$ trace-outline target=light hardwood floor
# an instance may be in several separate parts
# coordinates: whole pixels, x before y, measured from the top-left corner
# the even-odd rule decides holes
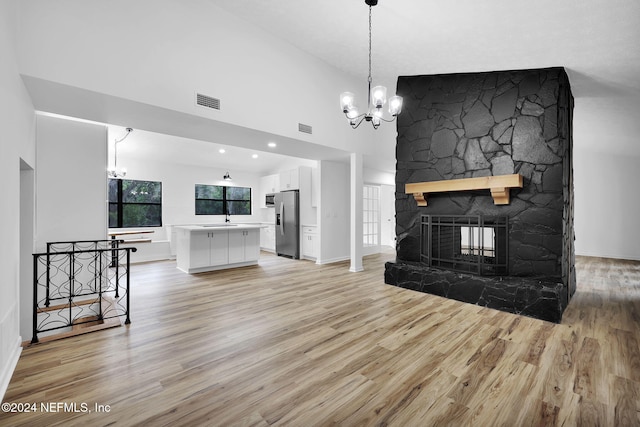
[[[365,258],[365,272],[350,274],[346,263],[323,266],[304,261],[293,261],[263,253],[260,266],[194,275],[179,272],[172,261],[133,266],[132,325],[25,348],[11,382],[4,402],[60,402],[94,405],[110,405],[110,412],[73,413],[69,412],[12,414],[0,413],[0,425],[25,426],[77,425],[214,426],[246,425],[339,426],[372,425],[419,426],[443,425],[498,426],[605,426],[640,425],[640,263],[578,257],[578,290],[559,325],[384,285],[382,263],[393,255],[377,255]]]

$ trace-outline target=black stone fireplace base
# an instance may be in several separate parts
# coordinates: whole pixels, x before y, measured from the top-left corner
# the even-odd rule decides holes
[[[409,289],[457,300],[503,311],[527,316],[551,322],[560,323],[564,309],[568,303],[565,288],[560,279],[556,281],[527,277],[493,277],[479,276],[432,268],[417,263],[405,262],[386,262],[385,267],[385,283]]]

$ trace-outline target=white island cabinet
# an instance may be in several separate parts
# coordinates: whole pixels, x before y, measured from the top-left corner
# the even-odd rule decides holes
[[[244,225],[238,224],[229,225],[218,224],[214,225],[200,225],[176,226],[177,250],[176,256],[178,269],[187,273],[195,273],[257,264],[259,257],[259,236],[261,225],[248,224]]]
[[[234,229],[229,231],[229,248],[228,253],[229,257],[228,262],[231,264],[258,260],[260,248],[259,243],[259,229],[241,230]]]

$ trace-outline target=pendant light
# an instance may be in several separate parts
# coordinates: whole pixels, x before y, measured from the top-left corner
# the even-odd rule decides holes
[[[114,168],[109,170],[108,171],[108,177],[113,178],[120,179],[126,177],[126,169],[117,169],[117,150],[118,144],[126,139],[133,130],[132,128],[126,128],[126,133],[123,137],[119,139],[115,139],[114,148]]]
[[[395,95],[387,100],[387,88],[383,86],[376,86],[372,88],[371,56],[372,58],[372,7],[378,4],[378,0],[364,0],[369,7],[369,55],[368,94],[367,111],[360,114],[355,103],[355,95],[351,92],[343,92],[340,96],[340,101],[341,107],[352,128],[356,129],[363,121],[371,122],[372,126],[377,129],[382,121],[388,122],[392,122],[401,111],[402,107],[402,97]],[[383,114],[383,107],[388,101],[388,109],[391,119],[385,118]]]

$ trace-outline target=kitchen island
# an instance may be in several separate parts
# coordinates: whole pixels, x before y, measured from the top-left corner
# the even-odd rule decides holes
[[[189,274],[258,264],[260,249],[260,230],[263,226],[259,224],[205,224],[203,225],[193,225],[175,226],[176,231],[177,247],[176,257],[177,261],[177,268]]]

